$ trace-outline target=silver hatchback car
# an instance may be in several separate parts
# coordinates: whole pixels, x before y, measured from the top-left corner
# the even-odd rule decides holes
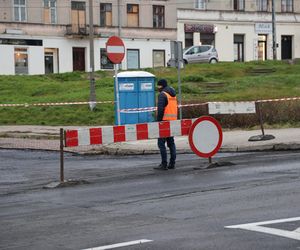
[[[214,46],[210,45],[200,45],[198,46],[194,46],[186,48],[183,51],[183,59],[185,64],[194,63],[217,63],[219,59],[218,56],[218,54]]]

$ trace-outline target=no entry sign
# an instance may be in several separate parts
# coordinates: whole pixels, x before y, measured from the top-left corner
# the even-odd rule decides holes
[[[222,144],[223,137],[222,133],[222,129],[220,125],[217,120],[212,117],[208,116],[202,116],[193,123],[189,133],[189,143],[191,148],[194,153],[201,157],[207,158],[211,157],[218,152]]]
[[[121,63],[125,55],[125,47],[123,42],[120,38],[116,36],[113,36],[109,38],[106,44],[106,49],[108,58],[115,64],[117,64]]]

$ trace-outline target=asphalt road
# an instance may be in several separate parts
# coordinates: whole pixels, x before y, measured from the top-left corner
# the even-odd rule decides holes
[[[0,150],[0,249],[82,249],[105,246],[120,243],[135,244],[117,249],[230,249],[236,250],[269,249],[275,250],[290,249],[300,249],[300,181],[300,152],[266,152],[242,154],[220,154],[213,160],[217,162],[226,161],[236,165],[207,169],[207,161],[192,155],[179,155],[176,169],[162,172],[151,169],[160,161],[158,155],[138,156],[77,156],[69,154],[65,156],[66,178],[85,180],[90,183],[70,187],[51,189],[42,189],[46,184],[59,179],[59,154],[54,152]],[[231,226],[260,221],[262,225],[244,225],[237,228],[227,228]],[[294,218],[286,221],[264,222],[286,218]],[[143,243],[142,238],[150,241]],[[134,241],[142,242],[137,246]],[[265,232],[259,232],[262,228]]]

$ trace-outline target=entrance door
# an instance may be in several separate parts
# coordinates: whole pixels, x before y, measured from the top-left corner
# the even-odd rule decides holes
[[[292,59],[292,36],[282,36],[281,39],[281,56],[282,54],[281,58],[284,60],[285,59]]]
[[[85,48],[79,48],[73,47],[73,71],[85,71]]]
[[[244,60],[244,35],[234,35],[234,61],[241,62],[245,61]]]
[[[267,36],[265,35],[259,35],[258,38],[258,60],[262,60],[263,61],[267,59]]]
[[[53,53],[51,52],[46,52],[45,55],[45,74],[49,74],[54,73],[54,67],[53,63],[54,63],[53,57]]]

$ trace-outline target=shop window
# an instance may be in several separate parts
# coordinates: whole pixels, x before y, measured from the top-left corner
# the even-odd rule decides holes
[[[245,0],[234,0],[234,10],[239,11],[243,11],[245,8]]]
[[[14,21],[21,22],[22,22],[26,21],[27,17],[26,10],[26,0],[14,0]]]
[[[139,50],[137,49],[127,49],[127,69],[138,69],[140,68],[139,55]]]
[[[214,46],[215,40],[215,34],[213,33],[200,33],[200,40],[201,44],[212,45]]]
[[[164,67],[165,65],[165,51],[163,50],[153,50],[153,67]]]
[[[189,32],[186,32],[185,35],[185,46],[186,48],[189,47],[193,46],[193,33]]]
[[[56,0],[44,0],[44,22],[47,24],[53,24],[57,23],[56,8]]]
[[[293,0],[281,0],[281,8],[282,12],[293,12]]]
[[[139,25],[139,5],[135,4],[127,4],[127,23],[128,27],[138,27]]]
[[[257,10],[260,11],[268,11],[269,7],[269,5],[268,7],[269,3],[268,0],[257,0]]]
[[[15,48],[14,52],[15,64],[15,74],[28,74],[28,59],[27,48]]]
[[[164,28],[165,24],[164,11],[165,11],[164,6],[160,6],[154,5],[153,8],[153,27],[156,28]]]
[[[100,26],[104,27],[105,26],[112,26],[112,4],[110,3],[100,3]]]
[[[244,35],[234,35],[234,61],[243,62],[244,60]]]
[[[105,48],[101,48],[100,50],[101,64],[101,69],[113,69],[114,67],[113,63],[110,60],[107,55],[106,49]]]

